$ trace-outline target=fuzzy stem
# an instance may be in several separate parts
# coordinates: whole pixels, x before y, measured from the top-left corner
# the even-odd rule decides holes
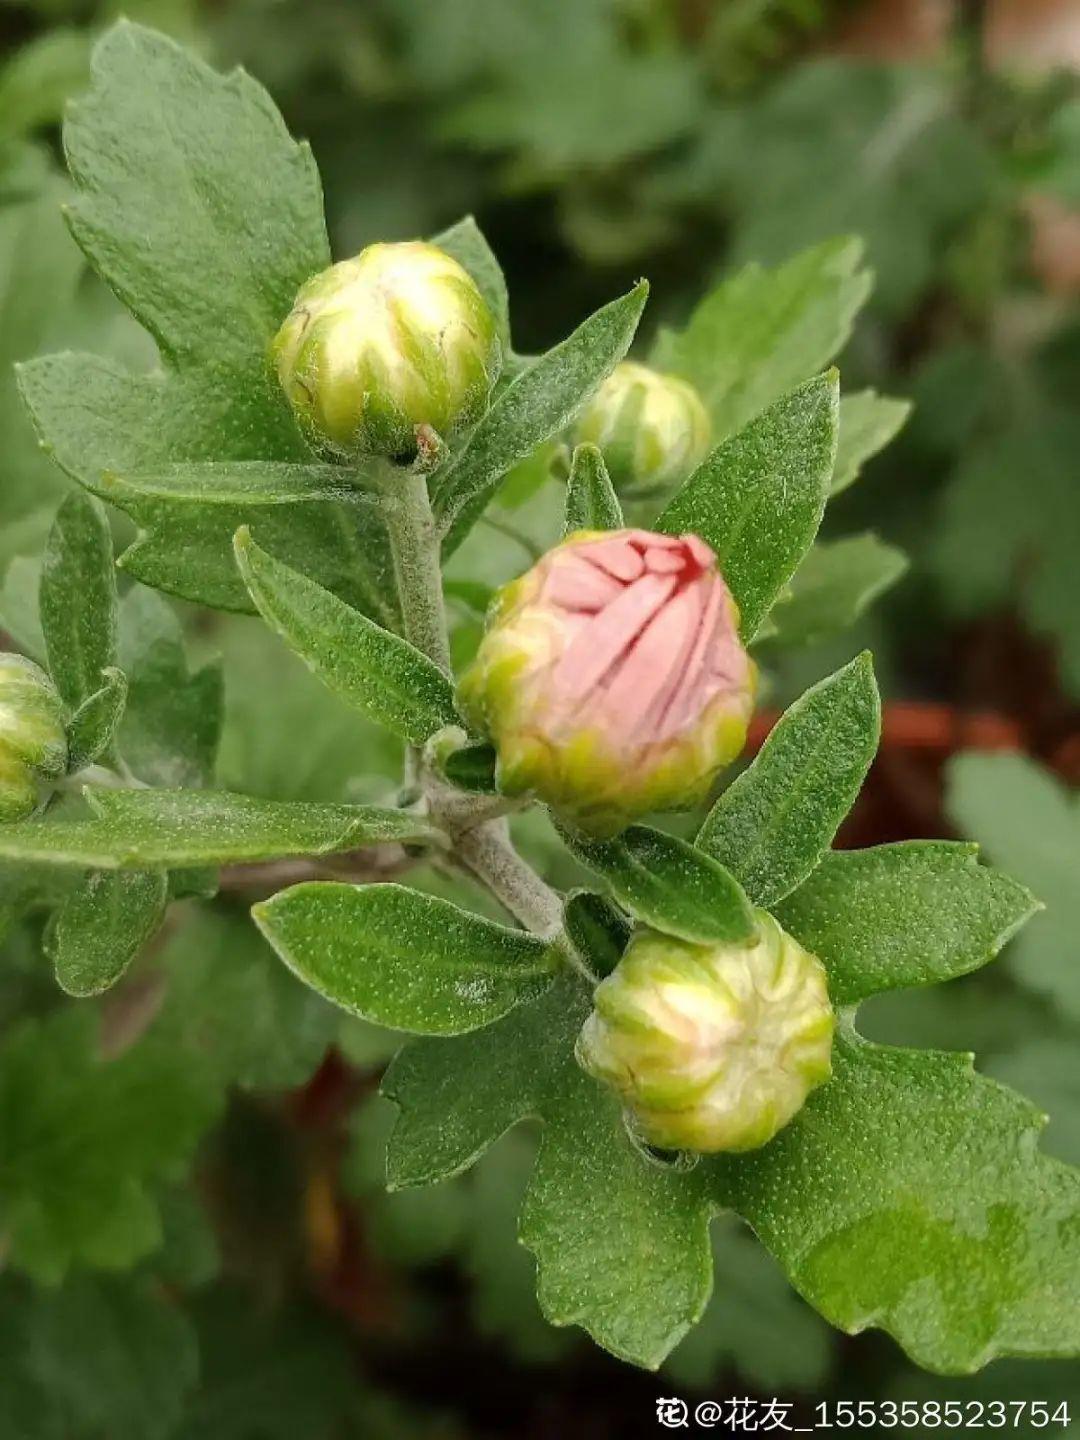
[[[455,858],[488,888],[500,902],[525,928],[545,937],[554,937],[562,925],[562,905],[559,895],[544,882],[514,848],[505,819],[498,819],[460,832],[455,838]]]
[[[450,674],[450,660],[439,559],[439,540],[428,494],[426,477],[421,472],[401,470],[394,477],[393,487],[386,486],[384,511],[392,548],[406,637],[446,673]]]

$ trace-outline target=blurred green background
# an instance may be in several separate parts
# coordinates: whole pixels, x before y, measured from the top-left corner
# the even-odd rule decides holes
[[[546,347],[642,273],[654,284],[646,327],[681,321],[708,286],[748,260],[772,265],[835,235],[861,236],[876,284],[840,362],[846,390],[870,386],[915,402],[901,435],[829,511],[827,532],[873,531],[911,558],[905,578],[840,638],[770,658],[767,703],[777,705],[869,643],[887,699],[883,749],[843,840],[854,845],[932,834],[969,834],[1049,906],[987,973],[866,1007],[873,1038],[978,1051],[980,1065],[1052,1113],[1046,1147],[1080,1164],[1080,408],[1080,4],[1075,0],[289,0],[128,0],[124,13],[174,34],[220,67],[240,62],[270,89],[293,131],[310,138],[323,175],[336,255],[376,239],[417,237],[474,212],[507,270],[517,347]],[[533,1139],[511,1133],[464,1178],[425,1192],[383,1193],[382,1146],[392,1111],[375,1093],[389,1037],[337,1016],[285,975],[243,917],[251,891],[226,892],[213,906],[189,907],[119,991],[96,1003],[63,1000],[41,955],[38,920],[11,926],[0,953],[0,1204],[42,1207],[38,1252],[0,1275],[0,1437],[4,1440],[333,1440],[337,1437],[616,1437],[653,1434],[656,1395],[784,1397],[809,1412],[823,1398],[1070,1399],[1080,1434],[1080,1364],[1001,1362],[968,1381],[919,1374],[887,1340],[837,1336],[794,1296],[766,1256],[733,1224],[716,1227],[717,1291],[707,1316],[657,1377],[638,1374],[539,1317],[530,1256],[513,1239]],[[84,0],[0,2],[0,626],[31,650],[36,557],[66,481],[39,452],[16,395],[11,362],[49,348],[91,348],[137,365],[153,363],[152,345],[85,269],[63,226],[59,116],[85,84],[91,39],[122,7]],[[225,654],[228,710],[220,778],[231,787],[283,798],[360,798],[395,785],[397,748],[322,692],[257,622],[184,608],[190,652]],[[504,492],[499,531],[487,527],[458,573],[488,581],[522,569],[558,498],[523,477]],[[557,864],[541,824],[520,836],[540,865]],[[456,645],[474,644],[476,622],[463,601]]]

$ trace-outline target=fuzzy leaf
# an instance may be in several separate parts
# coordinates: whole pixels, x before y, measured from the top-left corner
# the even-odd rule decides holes
[[[820,542],[811,548],[788,588],[778,599],[758,637],[780,646],[795,647],[816,643],[849,628],[872,603],[903,576],[909,565],[903,552],[879,540],[874,534],[868,533],[831,542]]]
[[[62,819],[12,824],[0,828],[0,857],[105,869],[165,868],[248,862],[302,854],[327,854],[370,844],[431,840],[435,834],[424,820],[401,811],[371,806],[329,805],[267,801],[226,792],[177,790],[113,790],[85,787],[96,814],[86,819]]]
[[[806,881],[776,907],[776,919],[827,966],[832,1000],[845,1006],[882,991],[933,984],[968,973],[988,962],[1040,905],[1022,885],[976,861],[977,846],[945,841],[910,841],[853,851],[828,853]]]
[[[916,1363],[941,1373],[967,1373],[999,1355],[1062,1355],[1080,1352],[1080,1173],[1038,1152],[1035,1141],[1043,1118],[1025,1100],[973,1072],[969,1056],[878,1047],[844,1032],[836,1040],[833,1080],[814,1094],[796,1120],[760,1151],[716,1165],[715,1201],[736,1208],[783,1266],[795,1287],[835,1325],[854,1334],[872,1325],[887,1329]]]
[[[841,396],[839,404],[839,428],[837,452],[831,487],[832,496],[842,492],[857,479],[863,464],[887,446],[904,425],[912,409],[911,401],[879,395],[873,388]]]
[[[537,938],[481,918],[444,901],[394,884],[352,885],[314,882],[294,886],[253,907],[252,914],[263,934],[293,973],[336,1005],[375,1023],[418,1034],[457,1035],[485,1026],[549,986],[553,969],[549,946]]]
[[[1011,948],[1008,959],[1014,974],[1025,986],[1046,996],[1072,1018],[1080,1018],[1080,893],[1076,884],[1080,868],[1080,801],[1049,772],[1021,755],[965,754],[954,758],[948,770],[947,810],[959,827],[984,845],[991,857],[1032,888],[1046,904],[1046,912],[1036,917]]]
[[[206,786],[212,779],[223,714],[223,676],[220,664],[213,660],[195,671],[189,668],[181,625],[167,600],[139,585],[126,594],[120,606],[120,659],[128,679],[127,703],[117,739],[123,758],[136,777],[149,784],[169,788]]]
[[[632,292],[606,305],[581,324],[567,339],[539,357],[506,388],[477,427],[466,450],[432,481],[435,514],[447,533],[447,548],[454,549],[510,467],[564,428],[583,403],[624,356],[632,340],[647,297],[648,286],[642,281]]]
[[[828,849],[839,826],[855,800],[876,751],[880,734],[880,703],[870,655],[865,653],[805,693],[781,718],[752,764],[720,796],[698,833],[696,845],[727,868],[755,903],[768,908],[805,880]]]
[[[90,871],[55,914],[47,937],[47,950],[61,988],[70,995],[83,997],[102,993],[118,981],[148,938],[156,931],[164,915],[168,897],[168,883],[164,871],[117,871]]]
[[[238,532],[235,543],[237,562],[250,593],[262,615],[325,684],[372,719],[418,745],[442,727],[458,723],[450,680],[424,655],[404,639],[376,625],[317,584],[257,547],[246,529]]]
[[[122,670],[107,666],[102,672],[105,684],[85,699],[74,714],[68,726],[69,769],[76,771],[95,760],[107,750],[123,715],[128,693],[127,679]]]
[[[564,835],[572,854],[603,877],[615,899],[639,920],[662,931],[696,943],[749,944],[755,935],[755,922],[745,894],[730,872],[714,859],[684,841],[645,826],[631,826],[613,841],[591,842]]]
[[[337,501],[350,506],[374,504],[374,494],[360,487],[361,471],[324,464],[262,461],[245,461],[229,463],[174,463],[153,471],[118,474],[106,471],[101,480],[101,493],[123,509],[138,503],[137,497],[192,502],[213,506],[267,506],[309,504],[319,501]]]
[[[0,1056],[0,1219],[9,1243],[9,1262],[44,1283],[56,1283],[74,1263],[109,1268],[128,1266],[155,1248],[162,1238],[157,1208],[149,1186],[173,1175],[191,1160],[194,1148],[218,1110],[219,1098],[202,1071],[187,1057],[148,1037],[111,1061],[100,1058],[96,1016],[89,1006],[58,1010],[42,1021],[26,1021],[5,1033]]]
[[[568,484],[563,535],[579,530],[611,530],[621,528],[624,522],[621,506],[611,482],[600,449],[588,444],[575,447]]]
[[[821,520],[834,464],[836,437],[837,387],[835,371],[808,381],[716,448],[687,480],[656,522],[657,530],[671,534],[694,532],[716,550],[724,576],[740,608],[742,635],[749,642],[782,589],[791,578],[814,537]]]
[[[653,360],[659,369],[675,371],[696,386],[711,414],[717,441],[734,434],[764,409],[829,364],[846,344],[856,315],[872,289],[872,274],[862,265],[863,245],[859,239],[844,236],[807,250],[772,271],[750,263],[700,301],[683,332],[663,332]]]
[[[470,742],[451,752],[441,763],[442,772],[453,785],[473,793],[497,793],[496,777],[497,753],[488,742]]]
[[[578,889],[569,893],[564,906],[564,926],[567,936],[585,965],[594,973],[602,977],[614,970],[631,937],[632,925],[624,914],[603,897],[588,890]]]
[[[214,462],[308,463],[311,459],[266,361],[267,347],[303,282],[330,263],[318,175],[307,147],[293,142],[266,92],[243,71],[221,77],[161,35],[121,21],[94,47],[91,93],[69,111],[64,142],[77,192],[70,227],[98,271],[158,341],[166,370],[138,376],[96,356],[62,355],[36,360],[22,370],[21,385],[46,449],[85,488],[121,503],[141,529],[120,564],[145,583],[219,608],[250,608],[232,557],[231,539],[241,524],[250,523],[258,540],[356,605],[387,616],[389,560],[384,529],[374,521],[358,526],[354,507],[333,502],[230,506],[106,485],[105,472],[122,477],[162,473],[175,464]]]
[[[65,703],[74,711],[101,687],[103,671],[115,665],[117,638],[117,602],[111,534],[103,509],[92,497],[79,492],[70,494],[59,509],[46,545],[40,580],[39,605],[50,673]]]

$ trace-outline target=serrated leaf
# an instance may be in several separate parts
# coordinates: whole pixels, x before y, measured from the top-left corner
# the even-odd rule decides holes
[[[828,972],[831,998],[836,1005],[849,1005],[881,991],[933,984],[967,973],[990,961],[1021,925],[1041,907],[1028,890],[1008,877],[977,862],[977,846],[947,841],[910,841],[853,851],[828,853],[806,881],[775,908],[778,921],[821,960]]]
[[[631,826],[611,841],[587,841],[564,833],[570,852],[604,878],[614,898],[639,920],[657,929],[695,943],[751,944],[757,928],[745,893],[729,871],[716,860],[677,838],[644,826]]]
[[[839,428],[837,452],[830,493],[834,496],[847,488],[857,479],[863,465],[888,445],[905,423],[912,409],[911,401],[879,395],[873,388],[841,396],[839,404]]]
[[[0,831],[0,857],[55,865],[123,869],[167,868],[246,862],[303,854],[322,855],[370,844],[433,840],[437,835],[424,819],[396,810],[370,806],[330,805],[267,801],[226,792],[177,790],[126,790],[85,787],[95,813],[86,819],[57,819],[6,825]]]
[[[102,993],[119,980],[147,939],[156,931],[164,915],[168,897],[168,883],[164,871],[91,871],[84,877],[54,916],[47,935],[46,950],[54,966],[57,982],[66,993],[79,998]]]
[[[609,530],[621,528],[624,522],[620,503],[611,482],[600,449],[587,444],[575,447],[568,482],[563,536],[578,530]]]
[[[830,846],[837,829],[854,802],[877,749],[881,726],[880,701],[869,653],[865,653],[805,693],[781,718],[752,764],[735,779],[714,805],[696,837],[695,845],[726,867],[756,904],[769,908],[806,879]]]
[[[167,788],[200,787],[209,783],[213,775],[224,704],[222,671],[219,663],[212,661],[193,671],[188,665],[182,628],[167,600],[150,590],[136,585],[124,598],[120,607],[119,659],[128,678],[127,702],[117,742],[130,772],[146,783]]]
[[[634,1363],[654,1367],[700,1315],[710,1289],[709,1208],[699,1176],[645,1160],[627,1135],[616,1099],[582,1072],[573,1058],[573,1043],[591,1004],[589,992],[573,974],[564,972],[545,995],[494,1025],[461,1039],[415,1041],[400,1051],[385,1076],[382,1089],[402,1110],[387,1150],[388,1179],[391,1186],[431,1183],[462,1171],[515,1122],[539,1114],[544,1123],[540,1157],[522,1215],[522,1239],[537,1256],[540,1303],[552,1324],[581,1324],[599,1344]]]
[[[266,349],[303,282],[330,263],[318,175],[307,148],[293,143],[266,92],[241,71],[223,78],[162,36],[122,21],[94,47],[92,91],[70,112],[64,141],[78,191],[70,226],[95,267],[158,341],[167,365],[164,373],[137,376],[95,356],[62,355],[35,361],[22,372],[22,386],[45,446],[65,470],[93,492],[104,494],[103,475],[145,475],[190,462],[310,462],[310,458],[266,362]],[[120,562],[131,574],[159,588],[225,609],[250,605],[232,559],[231,538],[240,524],[251,523],[259,540],[357,605],[384,614],[389,558],[384,530],[377,522],[358,527],[352,507],[331,502],[232,507],[124,490],[122,500],[141,532]]]
[[[837,383],[834,371],[804,384],[716,448],[687,480],[657,520],[656,528],[665,534],[696,533],[716,551],[725,578],[740,609],[743,638],[751,641],[762,620],[800,563],[820,524],[833,468],[836,440]]]
[[[476,428],[467,449],[432,480],[433,508],[446,534],[446,550],[454,549],[510,467],[564,428],[579,408],[624,356],[632,340],[647,297],[648,286],[642,281],[634,290],[605,306],[581,324],[568,339],[541,355],[506,388]]]
[[[536,937],[498,925],[444,901],[398,885],[380,884],[361,886],[314,882],[294,886],[253,907],[252,914],[261,931],[293,973],[336,1005],[375,1023],[418,1034],[453,1035],[484,1027],[548,987],[553,974],[550,946]]]
[[[1026,756],[967,754],[953,758],[948,769],[947,809],[957,826],[983,844],[991,857],[1032,888],[1047,907],[1017,939],[1007,958],[1011,970],[1025,986],[1052,999],[1069,1016],[1080,1019],[1080,895],[1076,882],[1080,867],[1080,801],[1048,772]]]
[[[81,703],[67,727],[69,754],[69,770],[76,771],[90,763],[107,751],[123,715],[128,693],[127,678],[119,668],[107,667],[102,673],[105,683]]]
[[[714,1199],[738,1210],[784,1267],[795,1287],[835,1325],[854,1334],[872,1325],[886,1329],[916,1363],[941,1373],[968,1373],[999,1355],[1066,1355],[1080,1351],[1080,1173],[1038,1153],[1035,1140],[1042,1118],[1026,1101],[974,1072],[967,1056],[879,1047],[843,1032],[835,1043],[833,1079],[814,1094],[797,1119],[762,1150],[716,1164]]]
[[[778,646],[793,647],[816,643],[851,627],[870,605],[905,574],[908,567],[907,557],[900,550],[879,540],[876,535],[869,533],[830,542],[819,542],[811,548],[785,593],[778,598],[759,637]]]
[[[301,657],[322,682],[374,720],[419,745],[440,728],[459,723],[451,683],[437,666],[407,641],[375,624],[314,582],[261,550],[242,529],[235,539],[237,562],[250,594],[263,617]]]
[[[698,303],[684,331],[662,333],[652,360],[656,367],[682,375],[697,388],[712,416],[716,440],[727,438],[790,390],[826,367],[846,344],[854,318],[871,292],[872,276],[862,264],[863,244],[857,238],[841,237],[805,251],[772,271],[752,263],[725,281]]]
[[[507,352],[510,344],[509,303],[505,279],[500,265],[473,216],[469,215],[433,237],[431,242],[455,258],[471,276],[495,318],[497,332]]]
[[[67,706],[74,711],[100,688],[103,671],[115,665],[117,638],[117,602],[112,544],[108,523],[102,508],[92,497],[75,491],[61,505],[47,540],[40,578],[39,605],[50,673]]]
[[[218,1095],[205,1076],[175,1049],[145,1039],[113,1061],[100,1059],[96,1018],[89,1006],[59,1010],[43,1021],[26,1021],[6,1032],[0,1053],[0,1221],[8,1238],[10,1264],[44,1283],[56,1283],[74,1263],[107,1268],[127,1267],[156,1248],[162,1233],[150,1185],[173,1175],[191,1159],[195,1146],[217,1111]]]

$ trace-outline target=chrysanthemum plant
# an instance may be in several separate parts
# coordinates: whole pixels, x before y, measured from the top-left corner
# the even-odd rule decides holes
[[[976,1073],[970,1055],[882,1047],[859,1037],[856,1007],[875,993],[942,982],[985,964],[1038,906],[1022,886],[978,863],[973,846],[941,840],[833,850],[879,742],[879,704],[870,657],[862,654],[797,700],[733,780],[758,685],[762,639],[806,627],[859,559],[812,546],[827,500],[897,423],[896,405],[869,392],[838,402],[837,373],[805,374],[830,359],[866,289],[850,241],[812,252],[773,276],[751,269],[705,301],[684,332],[662,334],[649,366],[624,363],[647,298],[641,283],[538,358],[514,353],[501,269],[474,222],[464,221],[428,242],[375,246],[332,268],[316,167],[258,85],[241,73],[222,78],[160,36],[122,23],[99,44],[90,94],[72,109],[64,135],[75,191],[69,225],[90,262],[158,342],[162,368],[138,375],[89,354],[58,354],[24,366],[21,387],[45,447],[80,485],[58,511],[42,575],[41,616],[50,674],[15,663],[0,673],[0,780],[7,788],[0,854],[29,878],[64,873],[47,941],[62,986],[84,996],[113,985],[176,897],[212,894],[221,866],[391,844],[405,848],[403,884],[299,883],[255,904],[252,918],[287,966],[335,1005],[408,1036],[383,1082],[400,1113],[386,1160],[391,1187],[429,1185],[461,1173],[512,1125],[540,1122],[540,1154],[519,1222],[545,1313],[635,1364],[656,1367],[703,1312],[713,1281],[708,1225],[723,1210],[741,1215],[806,1300],[843,1331],[883,1327],[917,1363],[942,1372],[969,1372],[996,1356],[1080,1352],[1080,1175],[1037,1150],[1042,1117],[1026,1100]],[[330,688],[404,741],[405,773],[394,805],[276,803],[213,789],[211,768],[221,690],[211,667],[192,676],[144,651],[127,678],[119,662],[111,532],[101,500],[126,513],[139,532],[118,562],[132,580],[213,608],[257,612]],[[441,570],[514,466],[553,441],[567,446],[565,529],[534,567],[495,596],[483,641],[463,676],[452,675]],[[510,812],[541,803],[590,882],[561,895],[514,848]],[[486,888],[506,913],[502,924],[409,887],[407,861],[432,860]],[[822,312],[782,331],[810,265],[822,279]],[[762,334],[787,347],[768,368],[779,397],[760,379]],[[140,724],[123,723],[128,685],[140,689]],[[644,823],[656,811],[684,813],[678,826]]]

